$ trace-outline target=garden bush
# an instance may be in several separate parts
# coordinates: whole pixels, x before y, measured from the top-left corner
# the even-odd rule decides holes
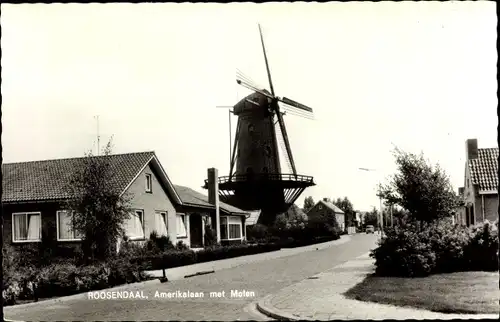
[[[133,262],[141,266],[141,269],[146,270],[154,270],[171,268],[198,263],[237,257],[242,256],[255,254],[272,251],[279,250],[280,246],[276,244],[234,244],[236,245],[222,246],[214,246],[208,247],[197,252],[190,250],[169,250],[160,254],[150,255],[134,258]]]
[[[379,243],[378,247],[371,252],[371,256],[375,258],[376,274],[382,276],[395,276],[408,277],[425,276],[436,273],[443,273],[472,270],[498,270],[498,225],[487,223],[475,228],[468,228],[455,225],[446,220],[429,223],[410,222],[395,227],[385,229],[385,236]]]
[[[164,251],[168,249],[174,249],[175,247],[172,243],[169,237],[163,235],[159,236],[156,231],[154,231],[150,234],[150,238],[144,243],[143,247],[146,252],[157,253],[159,253]]]
[[[11,305],[15,304],[20,300],[36,300],[40,298],[46,298],[69,295],[87,291],[98,290],[123,284],[137,282],[149,279],[149,276],[140,270],[138,265],[130,262],[129,258],[115,258],[111,259],[106,262],[95,263],[91,265],[77,266],[73,263],[56,263],[40,267],[32,266],[26,266],[24,267],[13,265],[14,260],[10,257],[4,257],[4,262],[3,297],[5,305]]]
[[[497,271],[499,268],[498,264],[499,262],[499,244],[498,225],[498,221],[493,224],[487,221],[483,225],[475,227],[470,234],[470,241],[464,249],[464,253],[466,261],[466,265],[469,270]]]
[[[260,224],[256,224],[247,227],[247,240],[252,241],[261,241],[265,240],[270,237],[269,230],[265,225]]]

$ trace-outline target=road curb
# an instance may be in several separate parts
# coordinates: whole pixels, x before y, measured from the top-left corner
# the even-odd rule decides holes
[[[289,314],[274,307],[271,303],[271,301],[274,295],[268,295],[261,300],[257,302],[256,306],[258,311],[267,316],[280,321],[285,320],[293,321],[308,320],[303,317]]]

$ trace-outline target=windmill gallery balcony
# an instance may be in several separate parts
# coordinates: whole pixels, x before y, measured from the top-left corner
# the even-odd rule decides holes
[[[285,204],[290,205],[295,201],[305,188],[316,185],[315,184],[312,176],[289,174],[263,173],[249,173],[247,174],[243,174],[228,176],[222,176],[218,178],[219,192],[221,200],[225,202],[229,201],[234,194],[234,192],[244,190],[249,191],[256,190],[260,191],[272,189],[278,189],[284,192]],[[208,181],[206,179],[204,188],[207,189],[208,185]]]

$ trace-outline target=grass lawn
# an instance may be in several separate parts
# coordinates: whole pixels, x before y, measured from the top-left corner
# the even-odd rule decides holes
[[[437,312],[448,313],[486,314],[499,312],[499,300],[500,296],[498,272],[459,272],[447,274],[438,274],[422,278],[401,278],[368,276],[365,280],[348,291],[344,295],[349,298],[364,301],[419,308]]]

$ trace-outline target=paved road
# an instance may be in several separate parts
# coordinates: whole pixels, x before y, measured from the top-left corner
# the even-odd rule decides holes
[[[349,242],[324,249],[310,251],[286,257],[261,261],[219,271],[214,273],[166,283],[151,282],[125,286],[121,290],[142,291],[149,299],[89,300],[86,294],[61,299],[57,301],[42,302],[19,306],[8,307],[4,309],[6,318],[16,320],[173,320],[215,320],[219,321],[254,320],[259,317],[249,312],[247,307],[252,303],[283,288],[366,253],[375,246],[377,235],[354,235]],[[205,298],[154,298],[156,292],[203,292]],[[231,298],[230,294],[231,290],[254,292],[254,296]],[[225,290],[225,297],[215,298],[209,296],[209,292],[221,292]]]

